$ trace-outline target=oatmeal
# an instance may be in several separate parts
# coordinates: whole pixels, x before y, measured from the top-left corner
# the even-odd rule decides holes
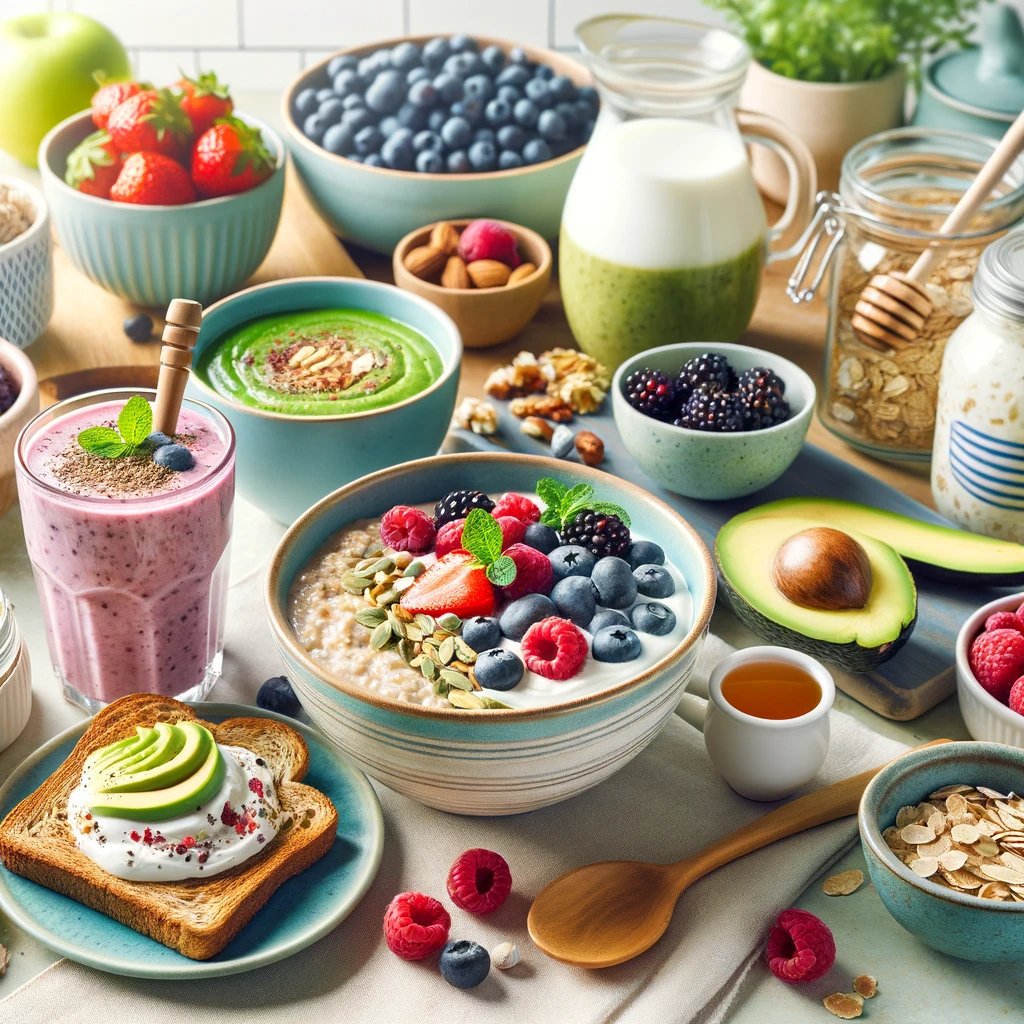
[[[7,244],[28,230],[34,222],[36,214],[34,205],[29,197],[12,186],[0,181],[0,246]]]

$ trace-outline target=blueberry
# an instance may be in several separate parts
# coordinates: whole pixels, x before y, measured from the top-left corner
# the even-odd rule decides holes
[[[552,550],[549,555],[556,581],[571,576],[581,576],[590,577],[598,560],[593,554],[581,546],[573,545],[563,545]]]
[[[416,155],[415,166],[416,170],[421,173],[429,173],[434,174],[443,173],[445,169],[445,162],[441,153],[433,150],[423,150]]]
[[[483,51],[481,55],[482,61],[493,74],[498,74],[504,67],[506,62],[506,58],[504,53],[500,47],[496,45],[489,45]]]
[[[554,103],[554,99],[550,92],[548,85],[545,81],[536,78],[529,81],[525,86],[524,90],[526,97],[534,102],[539,108],[544,109],[551,107]]]
[[[353,152],[347,155],[347,159],[353,162],[358,163],[363,163],[365,158],[361,155]]]
[[[484,688],[502,691],[513,689],[522,679],[524,672],[523,662],[514,652],[496,647],[479,653],[478,657],[474,665],[474,673],[479,684]]]
[[[665,554],[663,549],[653,542],[645,540],[636,540],[631,544],[628,555],[628,560],[632,568],[636,569],[641,565],[663,565],[665,561]]]
[[[380,72],[366,91],[365,95],[367,107],[379,114],[390,114],[396,112],[402,105],[406,95],[406,84],[403,75],[398,70],[388,69]]]
[[[529,546],[546,554],[550,553],[561,544],[558,533],[552,527],[537,523],[527,525],[523,541]]]
[[[499,153],[498,162],[498,170],[504,170],[515,169],[523,166],[524,162],[521,155],[511,150],[503,150]]]
[[[663,566],[652,564],[643,564],[635,569],[633,573],[639,593],[645,597],[664,598],[671,596],[675,591],[675,583],[669,571]]]
[[[316,98],[316,89],[309,87],[301,91],[296,98],[294,105],[295,112],[299,117],[303,118],[314,112],[318,106],[318,102]]]
[[[499,621],[502,633],[507,638],[514,641],[520,641],[531,625],[543,619],[558,614],[555,606],[548,596],[537,594],[529,594],[510,603],[501,614]]]
[[[308,116],[303,123],[303,134],[315,143],[319,143],[322,139],[325,132],[328,126],[321,118],[319,112]]]
[[[327,74],[332,80],[340,71],[348,69],[356,69],[360,60],[353,55],[339,55],[332,58],[327,66]]]
[[[575,148],[575,144],[571,141],[567,139],[559,142],[552,142],[550,145],[550,151],[553,158],[561,157]]]
[[[474,141],[481,142],[488,142],[494,144],[496,143],[496,135],[493,129],[489,128],[480,128],[475,132]]]
[[[618,625],[602,628],[594,635],[591,646],[591,652],[595,660],[610,663],[620,663],[633,660],[638,657],[641,651],[641,643],[636,633],[631,629]]]
[[[367,126],[357,132],[354,139],[354,144],[356,152],[364,156],[373,153],[378,153],[384,141],[384,136],[375,126]]]
[[[162,432],[154,431],[144,439],[143,444],[147,447],[154,449],[158,448],[162,446],[174,443],[172,439]]]
[[[593,636],[606,627],[619,626],[630,627],[630,620],[623,612],[607,609],[597,612],[586,628],[589,633]]]
[[[555,78],[554,70],[548,65],[538,64],[534,69],[533,74],[534,78],[541,80],[549,81]]]
[[[396,116],[388,116],[380,120],[378,127],[384,137],[389,138],[398,131],[403,129]]]
[[[447,163],[447,168],[450,173],[459,174],[470,173],[472,168],[465,150],[457,150],[448,154]]]
[[[469,147],[468,156],[470,162],[475,171],[480,172],[491,171],[495,169],[497,158],[497,152],[494,144],[488,141],[476,141]]]
[[[549,142],[562,142],[568,134],[568,126],[561,114],[552,110],[546,110],[541,112],[538,122],[538,130],[541,136]]]
[[[483,113],[483,105],[476,99],[468,98],[452,104],[450,108],[450,115],[464,117],[473,127],[480,123]]]
[[[342,100],[343,107],[347,111],[360,108],[365,108],[365,99],[361,93],[351,93]]]
[[[143,313],[126,318],[123,323],[123,332],[134,342],[140,343],[150,340],[154,325],[152,318],[148,315]]]
[[[509,52],[509,62],[515,65],[528,65],[530,62],[525,50],[520,46],[516,46]]]
[[[597,602],[604,607],[613,608],[629,608],[637,598],[637,586],[628,562],[615,556],[608,556],[599,559],[593,569],[591,576],[597,595]]]
[[[576,125],[581,126],[593,117],[593,113],[587,100],[578,99],[571,104],[574,111],[575,121]]]
[[[466,147],[472,142],[473,134],[470,124],[464,118],[452,117],[446,121],[441,130],[440,135],[446,146],[451,150],[461,149]]]
[[[562,101],[556,104],[554,108],[555,112],[561,115],[565,121],[570,133],[582,123],[579,118],[574,103]]]
[[[433,71],[440,69],[451,52],[448,40],[443,37],[435,37],[423,46],[422,57],[424,66]]]
[[[260,687],[257,693],[255,703],[258,708],[274,712],[290,717],[296,717],[301,709],[301,704],[286,676],[276,676],[267,679]]]
[[[524,130],[517,125],[505,125],[498,130],[497,137],[497,141],[500,147],[504,150],[509,150],[517,154],[520,153],[527,140],[527,136]]]
[[[364,84],[362,77],[356,70],[347,67],[332,78],[333,93],[336,97],[343,98],[353,94],[357,95],[362,93]]]
[[[517,64],[513,64],[505,68],[497,77],[495,81],[497,86],[507,85],[511,85],[522,88],[530,81],[530,74],[526,67]]]
[[[435,152],[441,154],[444,150],[444,144],[441,137],[438,133],[431,131],[421,131],[415,135],[412,141],[414,150],[418,153],[425,151]]]
[[[337,123],[341,120],[345,110],[342,101],[336,97],[332,97],[320,105],[318,112],[321,120],[327,126]]]
[[[413,168],[416,154],[412,145],[412,133],[409,129],[399,128],[387,138],[381,148],[380,154],[386,167],[396,170],[408,171]]]
[[[400,43],[391,50],[389,57],[391,66],[406,73],[419,65],[421,61],[421,48],[413,42],[407,41]]]
[[[599,107],[599,96],[596,89],[590,86],[578,87],[577,94],[578,101],[585,101],[589,106],[592,113],[596,113]]]
[[[383,159],[379,153],[369,153],[363,160],[364,165],[374,167],[384,167],[385,165]]]
[[[577,89],[574,83],[568,76],[562,75],[557,75],[552,78],[549,83],[549,88],[556,101],[573,101],[577,96]]]
[[[371,64],[377,71],[390,67],[392,63],[391,59],[392,51],[387,48],[381,48],[373,53],[370,58]]]
[[[439,101],[439,93],[431,81],[422,80],[415,83],[409,88],[408,101],[415,106],[428,109],[434,106]]]
[[[355,133],[368,126],[375,125],[377,120],[374,114],[364,108],[356,108],[345,111],[342,117],[342,123],[350,127]]]
[[[550,146],[542,139],[531,139],[524,147],[522,155],[525,161],[529,164],[534,164],[543,162],[552,158],[552,154]]]
[[[462,639],[477,653],[496,647],[500,644],[502,636],[499,623],[496,618],[488,616],[476,616],[464,621],[461,632]]]
[[[349,156],[354,151],[356,130],[350,125],[346,124],[337,124],[328,128],[323,137],[322,144],[327,151],[339,156]]]
[[[365,57],[360,60],[357,66],[357,71],[361,79],[365,82],[372,82],[380,68],[376,64],[372,57]]]
[[[490,957],[486,949],[477,943],[466,940],[448,941],[442,950],[439,962],[440,973],[449,984],[460,989],[474,988],[485,980],[490,970]]]
[[[426,108],[416,106],[408,102],[399,107],[396,117],[400,126],[408,128],[415,132],[421,130],[428,122],[428,113]]]
[[[323,102],[335,95],[333,91],[329,86],[316,91],[316,97],[318,104]]]
[[[655,601],[638,604],[630,610],[630,617],[633,627],[639,631],[655,635],[666,635],[674,629],[676,624],[676,618],[674,612],[665,605]]]
[[[410,87],[419,81],[431,81],[433,76],[430,70],[424,67],[418,66],[407,72],[406,77],[406,83]]]
[[[596,611],[594,588],[590,580],[582,576],[570,576],[560,580],[554,585],[550,596],[560,615],[569,619],[579,627],[585,628],[594,616]]]
[[[189,449],[181,444],[173,443],[166,445],[162,445],[154,450],[153,461],[158,464],[175,472],[181,472],[191,469],[194,464],[194,459]]]
[[[592,135],[596,123],[595,119],[592,118],[585,122],[580,132],[579,139],[580,144],[586,143]]]
[[[497,91],[497,97],[505,100],[514,106],[514,104],[523,98],[523,93],[518,87],[511,85],[501,85]]]
[[[440,131],[449,116],[447,111],[442,108],[435,108],[430,114],[427,120],[427,127],[431,130],[436,131]]]
[[[485,109],[485,118],[487,122],[495,128],[499,128],[509,123],[512,119],[512,107],[507,101],[500,99],[494,99],[489,102]]]
[[[475,54],[461,53],[453,53],[445,62],[443,66],[443,71],[460,78],[465,79],[474,73],[476,67],[477,59]]]
[[[491,79],[483,74],[477,74],[466,79],[464,83],[464,95],[468,98],[474,98],[486,103],[495,96],[495,86]]]
[[[537,105],[530,98],[525,98],[516,102],[513,109],[514,118],[517,123],[525,128],[531,128],[537,123],[540,111]]]
[[[472,53],[474,54],[479,52],[479,46],[475,39],[466,34],[458,34],[453,36],[449,40],[449,44],[450,48],[453,53]]]
[[[433,78],[433,84],[443,102],[451,104],[463,98],[464,92],[463,80],[457,76],[444,72]]]

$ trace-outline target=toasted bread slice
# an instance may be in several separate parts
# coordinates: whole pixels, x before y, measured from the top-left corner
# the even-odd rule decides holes
[[[0,860],[10,870],[99,911],[193,959],[206,960],[221,951],[287,879],[303,871],[328,851],[336,837],[337,813],[327,796],[301,782],[309,768],[308,748],[299,733],[283,723],[263,718],[234,718],[217,725],[201,720],[190,707],[172,699],[135,693],[111,703],[97,715],[64,764],[34,792],[19,803],[0,824]],[[132,733],[136,726],[196,719],[209,728],[219,743],[248,748],[265,760],[272,771],[283,811],[290,811],[296,826],[281,832],[254,857],[233,868],[211,877],[163,883],[125,880],[108,873],[79,851],[65,814],[69,795],[79,782],[85,759],[95,750]]]

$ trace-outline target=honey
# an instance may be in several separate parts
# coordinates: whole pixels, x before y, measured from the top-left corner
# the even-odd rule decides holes
[[[775,720],[785,720],[800,717],[814,710],[822,700],[822,687],[811,674],[796,666],[785,662],[769,660],[738,665],[722,680],[721,689],[724,700],[737,710],[757,718]]]

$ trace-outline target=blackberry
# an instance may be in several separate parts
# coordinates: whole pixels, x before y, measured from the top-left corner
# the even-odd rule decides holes
[[[625,396],[628,403],[640,413],[662,420],[671,419],[676,403],[676,387],[674,382],[660,371],[645,368],[630,374],[625,383]]]
[[[434,523],[437,528],[455,520],[466,517],[473,508],[481,508],[489,512],[495,507],[495,502],[487,496],[484,492],[468,490],[457,490],[450,493],[436,503],[434,511]]]
[[[622,556],[627,553],[631,544],[631,539],[629,530],[618,516],[585,509],[580,511],[562,531],[563,544],[583,547],[598,558],[609,556]]]
[[[744,411],[744,430],[760,430],[780,423],[788,418],[790,411],[789,402],[784,398],[785,383],[767,367],[756,367],[741,373],[738,384],[738,396]]]
[[[677,391],[683,398],[684,404],[694,390],[700,389],[718,392],[732,391],[736,384],[736,376],[725,356],[712,353],[704,353],[687,361],[680,372],[677,381]]]
[[[711,392],[698,389],[693,392],[674,424],[689,429],[720,432],[738,432],[744,429],[744,408],[737,393]]]

